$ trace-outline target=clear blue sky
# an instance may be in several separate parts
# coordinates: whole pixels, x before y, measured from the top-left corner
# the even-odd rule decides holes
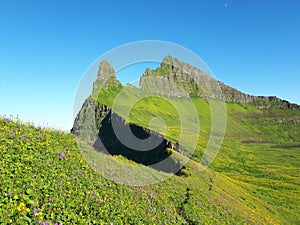
[[[108,50],[129,42],[143,40],[160,40],[173,42],[186,47],[198,54],[211,68],[216,78],[249,94],[262,95],[274,95],[293,102],[300,103],[299,87],[300,77],[300,0],[186,0],[177,1],[157,0],[81,1],[77,0],[67,1],[32,1],[0,0],[0,94],[1,98],[0,115],[19,115],[20,119],[37,123],[70,129],[72,125],[72,114],[74,97],[79,83],[84,72],[93,61]],[[225,2],[228,6],[224,7]]]

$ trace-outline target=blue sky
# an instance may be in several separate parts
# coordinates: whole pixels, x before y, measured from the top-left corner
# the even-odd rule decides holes
[[[169,1],[165,0],[123,1],[67,1],[32,1],[0,0],[0,94],[1,98],[0,115],[18,115],[23,120],[70,130],[72,125],[74,96],[82,76],[91,63],[110,49],[129,42],[144,40],[160,40],[174,42],[191,50],[200,56],[208,65],[214,73],[216,78],[249,94],[262,95],[274,95],[292,102],[300,103],[299,87],[300,81],[300,2],[296,0],[201,0]],[[134,80],[141,74],[134,74],[129,80]]]

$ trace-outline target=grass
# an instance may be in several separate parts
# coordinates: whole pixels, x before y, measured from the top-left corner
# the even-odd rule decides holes
[[[184,176],[175,176],[154,170],[120,156],[112,156],[94,151],[84,143],[77,143],[73,135],[45,128],[39,128],[0,116],[0,172],[1,176],[0,191],[0,224],[7,224],[136,224],[299,224],[300,180],[299,176],[300,160],[300,125],[286,121],[278,124],[279,119],[300,119],[300,111],[284,110],[259,110],[250,104],[241,104],[227,103],[227,125],[225,139],[217,157],[209,169],[200,172],[201,165],[199,163],[207,144],[210,133],[211,112],[207,102],[199,98],[193,98],[189,101],[185,99],[166,99],[158,97],[150,97],[139,100],[140,94],[137,90],[124,90],[119,97],[119,102],[114,102],[121,86],[114,89],[104,89],[98,97],[98,101],[110,107],[130,122],[164,133],[168,139],[179,139],[182,128],[181,117],[185,116],[186,129],[185,134],[186,142],[195,143],[196,148],[191,160],[186,165]],[[149,185],[137,186],[126,186],[121,183],[141,185],[140,181],[141,175],[152,180],[165,181]],[[194,104],[197,115],[180,113],[186,111],[186,104]],[[197,129],[194,125],[198,119],[200,123],[200,136],[196,133]],[[181,160],[181,155],[173,151],[172,157]],[[153,120],[153,117],[161,117],[165,123]],[[128,107],[129,103],[134,103],[132,109]]]

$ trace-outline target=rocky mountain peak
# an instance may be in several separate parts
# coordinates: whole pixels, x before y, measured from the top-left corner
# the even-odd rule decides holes
[[[112,85],[120,85],[120,83],[116,78],[116,74],[114,68],[110,65],[108,61],[101,61],[100,63],[96,81],[94,83],[93,90],[95,90],[99,88],[99,87],[103,87],[107,88]]]
[[[145,90],[161,95],[164,95],[170,97],[181,97],[196,96],[205,99],[220,99],[227,102],[242,103],[249,103],[253,104],[260,109],[276,108],[287,109],[295,109],[299,110],[300,106],[272,96],[254,96],[246,94],[215,79],[198,68],[183,62],[171,56],[166,56],[159,67],[154,70],[147,69],[140,79],[140,87]]]
[[[162,68],[164,66],[171,65],[175,65],[179,64],[179,60],[175,58],[171,57],[173,56],[167,55],[169,56],[166,56],[163,60],[161,64]]]

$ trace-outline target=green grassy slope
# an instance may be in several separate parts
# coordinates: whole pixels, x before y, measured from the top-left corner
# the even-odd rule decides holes
[[[52,224],[58,223],[63,224],[201,224],[296,224],[300,223],[298,216],[300,212],[299,205],[299,169],[300,131],[299,124],[290,121],[297,121],[300,117],[299,111],[266,110],[262,111],[248,104],[226,104],[228,123],[224,143],[216,159],[210,168],[203,172],[199,171],[199,161],[205,149],[210,131],[210,110],[207,102],[199,98],[191,98],[197,109],[201,127],[201,132],[195,153],[185,169],[188,176],[173,176],[161,183],[143,187],[132,187],[114,183],[105,178],[107,174],[99,174],[95,168],[105,163],[117,168],[120,162],[125,162],[129,173],[131,165],[150,176],[168,176],[168,175],[129,161],[120,156],[111,156],[92,151],[89,147],[82,145],[83,150],[90,152],[88,162],[94,162],[88,165],[79,148],[73,135],[47,129],[39,129],[29,125],[0,118],[0,170],[1,174],[0,193],[0,224],[35,224],[48,222]],[[148,127],[152,116],[158,116],[164,119],[167,126],[166,137],[177,139],[180,128],[180,119],[172,105],[167,100],[155,97],[150,97],[137,102],[130,112],[129,122]],[[121,87],[114,89],[104,89],[98,100],[102,103],[112,107],[115,98]],[[127,103],[121,101],[117,113],[122,116],[126,111]],[[184,99],[172,99],[178,108],[186,106]],[[164,129],[157,124],[151,128],[161,132]],[[127,95],[127,100],[134,99],[138,93]],[[187,120],[192,124],[195,118],[191,117]]]
[[[299,124],[300,118],[300,112],[297,110],[283,110],[279,109],[259,110],[250,104],[246,104],[226,103],[227,113],[227,126],[225,139],[217,157],[211,167],[212,171],[218,172],[222,174],[221,178],[230,179],[230,182],[242,188],[241,193],[248,194],[252,198],[241,196],[241,203],[248,201],[254,211],[261,213],[263,211],[271,212],[270,217],[270,221],[279,224],[292,224],[299,223],[298,215],[300,211],[299,204],[300,189],[299,188],[300,180],[299,175],[300,169],[300,144],[300,128]],[[180,119],[176,111],[172,108],[172,104],[177,106],[177,109],[186,105],[185,99],[167,99],[155,97],[151,97],[140,100],[131,109],[129,122],[149,127],[149,122],[153,116],[158,116],[164,119],[168,128],[166,134],[166,138],[177,138],[180,131]],[[197,147],[192,158],[196,162],[200,161],[202,155],[205,149],[210,131],[210,109],[208,103],[200,98],[192,98],[193,104],[197,107],[201,128],[200,136]],[[119,104],[119,102],[112,102],[108,100],[107,95],[114,96],[114,91],[105,89],[98,97],[98,101],[109,106],[113,104]],[[133,98],[137,94],[131,91],[127,93],[126,98]],[[126,104],[124,101],[122,107],[115,107],[121,115]],[[188,118],[192,124],[195,118]],[[258,202],[258,207],[253,203]],[[158,127],[157,131],[163,130]],[[264,213],[265,219],[268,215]]]
[[[35,128],[31,126],[0,119],[1,134],[1,186],[0,211],[2,224],[36,224],[40,221],[45,222],[67,224],[73,223],[78,224],[106,224],[110,222],[116,224],[202,224],[229,223],[241,224],[248,222],[253,224],[267,221],[264,217],[253,212],[252,216],[248,216],[249,206],[239,203],[239,199],[230,190],[240,190],[241,188],[231,183],[230,179],[216,172],[208,171],[201,173],[197,172],[199,165],[192,161],[189,166],[192,175],[188,177],[179,177],[175,176],[160,184],[143,187],[128,187],[116,184],[100,176],[85,161],[76,145],[74,137],[70,134],[65,134],[55,131]],[[93,157],[97,163],[101,164],[101,160],[110,161],[115,164],[121,158],[108,156],[99,153]],[[145,173],[158,173],[154,170],[148,169],[138,164]],[[219,187],[217,183],[227,184]]]
[[[175,196],[169,193],[163,185],[158,185],[154,187],[136,188],[128,188],[111,182],[98,175],[93,168],[86,163],[80,151],[77,147],[73,135],[45,129],[37,129],[31,126],[4,120],[1,117],[0,122],[1,177],[0,192],[0,224],[38,224],[38,221],[65,224],[105,224],[109,223],[120,224],[128,223],[132,224],[175,223],[183,223],[184,219],[176,212],[176,208],[180,203],[182,196]]]

